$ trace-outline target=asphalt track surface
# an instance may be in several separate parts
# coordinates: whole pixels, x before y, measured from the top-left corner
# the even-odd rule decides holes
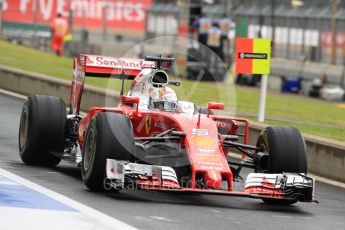
[[[61,194],[102,212],[139,229],[260,229],[268,230],[273,229],[306,229],[310,230],[323,229],[344,229],[345,223],[345,189],[321,183],[316,183],[316,197],[321,203],[298,203],[289,207],[270,206],[263,203],[259,200],[245,198],[205,195],[186,195],[171,193],[163,193],[148,191],[137,191],[129,190],[114,194],[105,193],[101,194],[92,192],[86,189],[82,182],[79,169],[62,162],[58,167],[52,168],[34,167],[23,164],[18,156],[18,131],[22,100],[0,94],[0,167],[31,181]]]

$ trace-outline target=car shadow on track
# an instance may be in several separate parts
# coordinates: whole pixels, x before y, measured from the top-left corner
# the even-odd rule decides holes
[[[104,193],[104,195],[109,197],[118,201],[135,202],[152,203],[166,205],[196,206],[197,207],[220,208],[240,210],[249,211],[265,211],[289,213],[304,215],[308,216],[312,214],[302,209],[301,203],[297,203],[296,205],[283,206],[273,205],[269,205],[264,203],[260,200],[236,197],[230,197],[213,195],[191,194],[184,194],[173,192],[140,191],[130,190],[132,191],[121,191],[118,193]]]
[[[26,174],[29,173],[40,173],[43,175],[48,172],[51,173],[53,172],[60,173],[78,180],[82,183],[82,179],[81,175],[80,168],[74,167],[67,164],[61,163],[63,164],[53,167],[48,167],[40,166],[28,165],[24,163],[17,161],[19,162],[6,162],[6,165],[10,167],[10,168],[14,168],[17,170],[14,170],[20,174],[18,175],[22,174],[19,172],[22,172]]]
[[[59,166],[54,168],[54,170],[55,170],[67,176],[72,177],[81,181],[82,181],[81,170],[80,168],[76,167],[71,167],[69,164],[68,166],[62,165],[64,166]]]

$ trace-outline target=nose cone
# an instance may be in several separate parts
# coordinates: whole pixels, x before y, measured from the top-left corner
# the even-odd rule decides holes
[[[219,171],[207,171],[205,175],[206,184],[208,188],[218,189],[221,188],[222,184],[222,177]]]

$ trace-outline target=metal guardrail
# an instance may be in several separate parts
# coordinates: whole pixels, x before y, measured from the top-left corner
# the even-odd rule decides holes
[[[36,47],[41,50],[47,51],[50,50],[50,46],[51,36],[50,32],[42,31],[37,31],[36,33],[32,30],[26,30],[16,29],[4,28],[2,32],[2,36],[6,38],[8,40],[13,43],[19,44],[23,44],[31,46]]]

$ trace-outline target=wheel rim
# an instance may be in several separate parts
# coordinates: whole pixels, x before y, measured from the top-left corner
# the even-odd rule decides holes
[[[21,117],[20,126],[19,137],[19,141],[20,149],[24,149],[24,147],[25,147],[28,134],[28,124],[29,124],[27,111],[25,110],[24,110]]]
[[[90,162],[92,162],[93,155],[94,151],[93,152],[94,142],[94,133],[93,129],[90,129],[88,133],[84,149],[83,160],[83,167],[85,172],[87,172],[89,168],[90,164]]]

